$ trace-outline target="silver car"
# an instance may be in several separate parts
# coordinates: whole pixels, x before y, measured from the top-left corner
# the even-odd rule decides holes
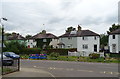
[[[13,64],[13,59],[5,56],[4,54],[3,57],[3,63],[2,61],[1,58],[2,60],[1,56],[2,56],[0,53],[0,63],[1,65],[1,61],[3,66],[12,66]]]

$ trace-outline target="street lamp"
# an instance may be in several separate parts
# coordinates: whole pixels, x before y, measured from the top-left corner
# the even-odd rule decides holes
[[[2,48],[1,53],[1,58],[2,64],[1,62],[2,66],[1,69],[2,71],[2,75],[3,73],[3,49],[4,43],[3,45],[4,39],[4,25],[2,24],[2,20],[7,21],[7,19],[5,18],[0,18],[0,22],[2,29],[1,28],[2,32],[2,39],[1,50]]]

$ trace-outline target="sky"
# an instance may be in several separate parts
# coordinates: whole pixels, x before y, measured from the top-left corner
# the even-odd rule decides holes
[[[7,21],[2,21],[3,25],[4,23],[5,31],[7,32],[11,32],[9,33],[15,32],[19,33],[24,36],[30,34],[30,35],[34,35],[42,31],[42,30],[46,30],[48,33],[52,33],[57,36],[64,34],[67,27],[73,26],[73,27],[77,28],[78,24],[82,27],[83,30],[88,29],[99,34],[101,34],[106,33],[106,32],[112,24],[116,23],[117,25],[118,21],[118,4],[119,0],[1,0],[0,5],[0,18],[3,17],[7,18],[9,20]]]

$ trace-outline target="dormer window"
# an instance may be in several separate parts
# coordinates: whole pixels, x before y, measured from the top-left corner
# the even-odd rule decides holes
[[[113,39],[115,39],[115,35],[113,35]]]

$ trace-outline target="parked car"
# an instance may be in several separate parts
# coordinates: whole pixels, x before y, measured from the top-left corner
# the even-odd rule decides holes
[[[13,64],[13,59],[5,56],[4,54],[3,57],[3,64],[2,62],[3,66],[12,66]],[[0,53],[0,65],[2,61],[1,59],[2,59],[1,55],[2,56]]]
[[[21,57],[13,52],[3,52],[3,54],[7,57],[9,57],[15,59],[19,59]]]

